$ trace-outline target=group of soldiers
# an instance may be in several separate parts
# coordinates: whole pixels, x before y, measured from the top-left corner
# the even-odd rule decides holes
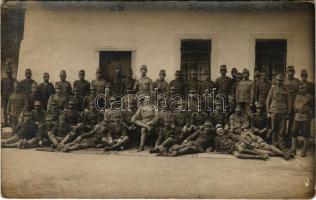
[[[306,156],[308,140],[310,133],[311,121],[314,117],[314,84],[307,81],[308,75],[306,70],[301,70],[301,80],[294,78],[295,70],[293,66],[288,66],[286,72],[286,78],[281,74],[277,75],[273,81],[269,81],[266,72],[255,72],[254,81],[249,78],[249,70],[245,68],[242,72],[238,72],[236,68],[231,69],[231,77],[228,78],[226,65],[220,65],[220,77],[213,82],[206,71],[203,75],[203,80],[199,80],[197,72],[193,70],[186,81],[181,71],[176,71],[174,80],[168,83],[165,79],[166,75],[165,70],[160,70],[158,79],[154,81],[147,76],[147,66],[143,64],[140,68],[140,79],[134,80],[132,70],[128,70],[126,77],[122,77],[120,68],[115,70],[111,81],[104,80],[102,70],[96,69],[96,79],[90,82],[85,79],[85,70],[79,70],[79,79],[72,84],[66,80],[66,71],[62,70],[60,74],[60,80],[54,86],[49,80],[49,73],[43,73],[43,82],[38,84],[32,78],[32,69],[26,69],[24,80],[18,81],[14,78],[10,66],[6,70],[6,76],[1,79],[1,98],[4,122],[2,126],[12,126],[12,135],[8,138],[2,140],[2,147],[23,148],[38,148],[49,147],[50,150],[66,152],[88,148],[102,148],[106,151],[117,150],[123,150],[135,144],[139,145],[138,151],[143,151],[146,146],[151,146],[149,152],[164,156],[173,156],[210,151],[229,153],[239,158],[267,159],[271,156],[281,156],[286,159],[296,156],[297,136],[303,136],[304,142],[301,156]],[[174,96],[186,96],[190,94],[202,95],[207,91],[213,91],[215,87],[216,95],[214,102],[215,109],[210,112],[204,109],[197,109],[196,103],[192,101],[193,109],[173,111],[170,107],[161,105],[169,105]],[[125,99],[129,99],[128,103],[124,102],[124,106],[129,109],[119,109],[109,108],[104,111],[96,109],[96,97],[101,94],[114,101],[119,94]],[[167,96],[168,100],[158,99],[158,107],[150,103],[154,101],[154,91]],[[129,98],[132,93],[134,98]],[[139,105],[136,99],[140,99]]]

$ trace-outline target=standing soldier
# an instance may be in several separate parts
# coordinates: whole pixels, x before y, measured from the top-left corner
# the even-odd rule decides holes
[[[237,85],[239,81],[238,76],[237,78],[238,71],[235,67],[233,69],[232,67],[231,74],[232,78],[230,84],[229,89],[230,87],[230,91],[229,94],[233,96],[235,96],[236,92]]]
[[[315,85],[311,82],[310,82],[306,79],[308,79],[308,74],[306,70],[304,69],[302,69],[301,72],[301,77],[302,81],[300,81],[306,85],[306,92],[314,97],[315,95]]]
[[[30,70],[29,68],[25,70],[25,77],[27,77],[23,80],[21,82],[22,91],[26,94],[30,94],[31,92],[31,87],[33,83],[35,83],[37,82],[33,80],[32,77],[32,73],[31,68]]]
[[[50,82],[49,81],[49,77],[50,79],[49,73],[45,73],[44,72],[43,77],[44,82],[39,85],[39,90],[42,96],[42,107],[46,109],[47,107],[47,105],[49,97],[55,93],[54,85]]]
[[[82,98],[89,94],[90,87],[90,83],[86,80],[85,79],[85,72],[84,70],[80,70],[79,73],[79,80],[74,81],[73,86],[73,88],[77,87],[78,91],[78,92],[81,97]]]
[[[153,88],[153,80],[146,76],[147,72],[147,67],[146,65],[142,65],[140,68],[141,77],[140,78],[136,80],[133,91],[134,90],[139,94],[145,94],[150,96],[151,94],[152,96]]]
[[[60,72],[60,81],[59,81],[55,84],[55,88],[56,87],[58,83],[61,87],[61,91],[64,96],[69,97],[72,93],[72,87],[70,82],[66,80],[66,72],[67,71],[63,70],[61,71]]]
[[[256,100],[260,105],[264,105],[266,101],[270,88],[272,84],[267,78],[266,72],[262,72],[261,75],[261,79],[258,83],[257,81],[255,92],[256,90],[255,98],[256,96]],[[262,110],[265,111],[265,110],[266,109]]]
[[[250,118],[252,114],[252,112],[251,108],[253,107],[254,99],[254,92],[255,86],[253,81],[249,80],[249,70],[245,68],[243,70],[243,80],[238,83],[236,91],[236,103],[243,107],[245,110],[246,113]]]
[[[39,101],[42,102],[42,97],[43,97],[39,90],[38,85],[35,83],[33,83],[31,87],[31,92],[32,93],[28,94],[28,106],[27,110],[30,111],[32,111],[34,109],[34,105],[35,101]]]
[[[91,102],[95,103],[96,93],[96,87],[93,85],[91,85],[90,88],[90,92],[89,96],[85,96],[83,100],[83,109],[88,109]]]
[[[200,80],[198,80],[198,75],[196,70],[192,70],[194,71],[191,71],[190,78],[187,82],[186,89],[186,94],[189,94],[190,90],[194,90],[198,93],[196,94],[200,94],[200,89],[201,83],[200,85]]]
[[[10,95],[14,92],[14,84],[16,81],[16,79],[12,77],[12,69],[11,67],[7,67],[6,70],[6,77],[2,77],[1,82],[1,102],[2,114],[4,121],[3,127],[4,126],[8,126],[7,112],[7,106]]]
[[[295,155],[296,155],[296,148],[297,138],[295,137],[299,136],[299,131],[301,131],[301,135],[303,136],[304,140],[304,145],[301,154],[302,157],[305,157],[306,155],[308,143],[308,139],[310,134],[310,121],[314,116],[314,109],[315,109],[313,96],[307,93],[306,89],[307,89],[305,84],[303,84],[299,86],[300,92],[296,97],[294,103],[295,120],[292,129],[292,144],[291,153]]]
[[[221,77],[217,78],[215,81],[215,86],[217,90],[217,94],[221,94],[227,97],[229,91],[229,87],[231,80],[231,78],[226,76],[227,70],[226,65],[220,65],[220,71]]]
[[[272,144],[277,147],[278,147],[282,150],[286,150],[286,140],[285,136],[286,120],[287,119],[291,109],[291,103],[288,91],[286,86],[283,85],[284,79],[283,75],[281,74],[280,74],[276,76],[276,84],[271,86],[268,95],[266,102],[266,108],[268,115],[268,117],[271,117],[272,140]]]
[[[47,110],[47,112],[50,112],[52,106],[51,105],[52,102],[55,101],[56,101],[57,105],[57,109],[62,110],[63,110],[66,105],[68,100],[67,97],[65,97],[62,93],[62,86],[60,84],[56,84],[55,90],[56,88],[56,93],[50,96],[50,97],[48,101]]]
[[[107,82],[102,78],[103,74],[102,75],[102,71],[101,69],[97,69],[96,72],[96,79],[92,81],[91,80],[91,85],[93,85],[96,89],[96,93],[97,95],[102,94],[106,93],[105,92],[105,86]]]
[[[254,76],[254,80],[255,86],[261,79],[261,75],[259,71],[255,71]]]
[[[69,97],[69,101],[70,99],[74,104],[75,107],[80,113],[83,109],[83,97],[80,95],[79,90],[77,87],[74,87],[73,90],[73,95]]]
[[[175,88],[175,94],[180,95],[184,95],[185,93],[184,87],[184,83],[182,79],[182,76],[180,71],[176,71],[175,74],[175,79],[170,82],[169,85],[169,94],[170,92],[170,88],[173,87]]]
[[[18,123],[19,116],[25,111],[26,111],[28,104],[27,97],[22,91],[22,90],[21,86],[19,82],[15,82],[14,85],[14,91],[10,96],[8,100],[7,108],[8,120],[10,122],[8,122],[12,128],[14,130]]]
[[[202,95],[206,93],[206,90],[208,90],[208,93],[212,93],[212,89],[215,88],[215,84],[210,78],[210,74],[208,72],[204,72],[204,79],[205,80],[201,81],[200,85],[201,83],[200,88],[201,92],[200,94]],[[209,105],[211,105],[210,103]]]
[[[299,85],[302,83],[296,78],[294,78],[295,72],[295,70],[293,66],[288,66],[287,71],[287,77],[285,81],[284,80],[284,85],[286,86],[289,93],[290,103],[291,101],[290,108],[290,112],[289,114],[287,130],[286,131],[287,137],[290,137],[290,134],[294,119],[295,114],[293,110],[293,106],[295,98],[299,91]]]
[[[124,95],[129,93],[127,92],[130,91],[133,93],[133,88],[135,84],[135,79],[133,79],[133,73],[132,69],[128,69],[126,78],[123,79],[122,83],[123,89],[123,93]]]
[[[114,72],[114,76],[112,77],[112,81],[111,85],[112,85],[111,91],[112,95],[122,95],[123,88],[122,83],[121,69],[120,68],[116,68]]]
[[[159,94],[163,94],[167,95],[168,93],[168,82],[165,81],[166,74],[165,70],[160,70],[159,75],[159,79],[156,80],[153,84],[153,88],[155,89],[157,88],[158,95]]]

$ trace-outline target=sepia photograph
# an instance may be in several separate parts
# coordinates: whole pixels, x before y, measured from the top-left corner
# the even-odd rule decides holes
[[[1,6],[1,198],[101,199],[313,199],[315,194],[315,1],[245,1],[212,1],[192,0],[186,1],[122,0],[86,0],[34,1],[2,0]]]

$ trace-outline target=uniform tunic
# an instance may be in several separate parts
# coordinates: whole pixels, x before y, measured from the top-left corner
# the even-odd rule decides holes
[[[42,104],[44,105],[42,105],[45,110],[47,107],[48,100],[51,95],[55,94],[55,90],[53,84],[49,82],[48,83],[44,82],[39,85],[39,90],[42,96]]]
[[[61,85],[62,91],[61,93],[67,97],[71,95],[72,93],[72,87],[70,82],[65,80],[66,81],[60,81],[56,82],[55,86],[55,88],[57,84]]]
[[[254,92],[255,86],[253,81],[249,80],[243,80],[239,82],[238,82],[236,90],[236,102],[239,103],[248,103],[253,104],[254,102]]]
[[[51,103],[54,101],[58,102],[57,103],[57,107],[59,110],[63,110],[65,106],[66,106],[68,102],[68,98],[64,96],[59,94],[60,95],[56,94],[52,94],[54,95],[51,95],[48,101],[47,109],[48,113],[51,109]]]
[[[99,79],[101,80],[95,80],[91,81],[91,85],[92,85],[96,88],[96,92],[97,96],[99,94],[105,94],[105,86],[107,82],[103,79]]]
[[[231,80],[231,78],[226,76],[222,77],[220,77],[215,80],[215,86],[217,90],[217,94],[221,94],[225,96],[227,96],[229,92],[230,89],[229,88]]]
[[[78,90],[80,96],[83,97],[89,94],[90,90],[90,83],[86,80],[78,80],[74,81],[73,85],[74,89],[76,87]]]
[[[122,86],[123,94],[127,94],[128,89],[130,91],[132,91],[135,84],[135,79],[127,77],[128,78],[124,78],[122,81]]]
[[[155,89],[156,87],[158,91],[158,93],[163,94],[168,94],[168,82],[167,82],[164,80],[160,81],[162,80],[157,79],[153,84],[153,88]]]
[[[287,88],[284,86],[276,86],[274,85],[270,88],[266,102],[266,108],[267,112],[274,113],[290,113],[291,107],[291,102],[289,94]]]
[[[136,80],[134,87],[134,91],[137,91],[138,94],[144,94],[151,95],[153,91],[153,83],[152,79],[151,79],[147,77],[141,77],[140,79]]]
[[[10,96],[14,91],[14,84],[16,81],[16,79],[14,78],[2,78],[1,83],[1,101],[2,107],[4,107],[6,108],[8,101],[8,100]]]
[[[175,94],[184,95],[185,93],[185,88],[184,81],[182,80],[175,80],[177,79],[173,80],[169,83],[169,93],[170,91],[170,87],[174,87],[175,89]]]
[[[32,84],[37,82],[32,79],[25,79],[20,82],[20,83],[22,87],[22,91],[26,94],[30,94],[31,92]]]
[[[257,101],[261,104],[265,104],[268,94],[272,84],[270,81],[259,81],[258,83],[257,81],[256,90],[255,88],[256,94],[256,101]]]

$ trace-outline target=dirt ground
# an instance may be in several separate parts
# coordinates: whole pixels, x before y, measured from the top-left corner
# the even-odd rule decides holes
[[[267,161],[255,160],[241,160],[228,155],[206,153],[173,158],[165,157],[157,157],[146,152],[138,153],[134,149],[124,152],[104,153],[100,151],[93,151],[89,150],[72,153],[44,152],[34,150],[2,149],[2,196],[13,198],[63,198],[143,198],[305,198],[312,197],[314,193],[314,158],[311,154],[306,158],[298,157],[290,161],[286,161],[280,158],[271,158]]]

